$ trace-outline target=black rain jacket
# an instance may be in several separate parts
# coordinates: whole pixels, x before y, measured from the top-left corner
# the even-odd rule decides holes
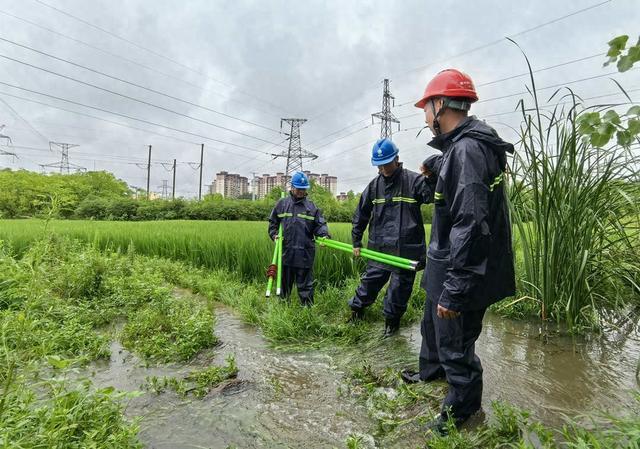
[[[410,259],[424,262],[426,249],[424,226],[420,209],[421,204],[433,202],[435,187],[435,175],[433,181],[420,174],[400,167],[388,178],[380,174],[373,179],[363,192],[353,217],[352,226],[352,241],[354,247],[362,247],[363,235],[368,226],[368,248],[377,251]],[[393,269],[386,265],[369,262],[386,268]]]
[[[494,129],[474,117],[467,117],[455,130],[432,139],[429,145],[444,152],[434,195],[435,203],[430,242],[427,254],[427,267],[423,275],[422,286],[428,291],[434,292],[439,298],[431,298],[447,309],[457,311],[480,310],[504,298],[515,294],[515,280],[510,219],[505,189],[506,154],[514,151],[513,145],[502,140]]]
[[[280,199],[272,211],[269,220],[269,235],[273,240],[277,236],[280,223],[283,223],[283,265],[300,268],[312,268],[315,255],[314,236],[329,237],[327,224],[320,211],[313,202],[306,198],[297,199],[290,193],[288,197]]]

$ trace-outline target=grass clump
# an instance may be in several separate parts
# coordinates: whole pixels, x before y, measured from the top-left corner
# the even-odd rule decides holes
[[[121,336],[121,341],[126,348],[133,350],[146,359],[165,362],[189,360],[201,350],[216,344],[218,340],[213,333],[214,318],[212,312],[203,302],[196,298],[185,297],[178,300],[163,298],[147,304],[137,312],[133,313],[123,329]]]
[[[360,280],[353,278],[347,279],[342,286],[330,285],[323,285],[316,289],[315,304],[308,308],[301,307],[294,291],[290,300],[284,301],[276,297],[264,298],[264,284],[255,282],[247,283],[227,271],[209,271],[201,269],[192,269],[184,271],[177,283],[211,299],[233,307],[247,323],[260,327],[266,337],[273,343],[287,345],[290,350],[295,347],[306,348],[333,345],[350,345],[356,342],[381,336],[384,317],[382,313],[382,297],[384,290],[374,305],[368,309],[364,321],[355,324],[346,323],[351,313],[347,303]],[[424,293],[417,285],[417,280],[407,313],[403,318],[404,323],[418,321],[422,316],[422,308],[424,301]]]
[[[199,398],[205,397],[211,390],[227,380],[237,377],[238,369],[234,357],[231,355],[226,358],[226,365],[222,366],[212,366],[193,371],[183,378],[179,378],[167,376],[160,377],[152,376],[147,378],[145,388],[154,392],[159,395],[169,389],[182,396],[186,396],[190,393]]]
[[[171,284],[164,279],[175,275],[174,270],[181,268],[170,262],[155,261],[129,252],[125,254],[101,250],[96,247],[55,235],[51,235],[34,242],[18,256],[7,246],[0,242],[0,446],[32,448],[141,448],[137,440],[138,423],[129,423],[123,416],[123,401],[129,396],[110,389],[93,390],[88,382],[82,384],[41,379],[52,375],[64,378],[70,369],[93,360],[110,357],[109,344],[114,335],[104,325],[125,321],[126,336],[131,337],[127,346],[145,357],[163,360],[174,357],[183,360],[193,357],[198,351],[215,343],[213,332],[213,314],[202,301],[173,297]]]
[[[122,402],[128,395],[116,392],[110,388],[93,391],[87,384],[73,388],[64,383],[51,381],[40,385],[38,389],[30,388],[21,383],[3,391],[0,409],[0,446],[16,448],[63,448],[67,449],[102,448],[135,449],[143,447],[136,438],[139,428],[137,421],[129,422],[124,418]]]

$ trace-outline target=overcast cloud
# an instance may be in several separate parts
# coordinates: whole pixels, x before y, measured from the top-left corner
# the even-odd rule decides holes
[[[200,142],[205,144],[204,182],[209,184],[217,171],[272,173],[284,170],[285,160],[268,156],[286,149],[285,136],[278,133],[281,117],[308,118],[302,129],[302,146],[320,156],[304,167],[316,172],[327,172],[339,177],[339,190],[361,190],[375,172],[369,162],[370,145],[380,134],[379,124],[371,125],[370,114],[381,110],[382,78],[390,78],[402,131],[393,135],[406,165],[414,170],[427,153],[428,130],[415,138],[424,117],[408,102],[418,99],[427,81],[442,68],[457,67],[473,76],[482,100],[525,91],[525,77],[487,85],[482,84],[526,72],[525,61],[517,48],[502,37],[514,35],[536,69],[606,52],[606,42],[618,34],[630,34],[634,42],[640,30],[640,1],[615,0],[524,34],[517,33],[599,3],[595,0],[489,1],[260,1],[42,0],[50,5],[133,42],[128,43],[33,0],[0,1],[0,37],[244,120],[236,120],[99,75],[0,40],[0,54],[235,131],[225,130],[65,79],[0,57],[0,82],[5,83],[193,133],[187,134],[90,109],[0,84],[0,117],[0,123],[12,140],[18,159],[0,155],[0,166],[40,170],[39,164],[59,162],[61,154],[47,151],[49,140],[80,145],[70,151],[70,162],[92,169],[109,170],[133,186],[146,186],[146,171],[134,164],[146,162],[147,145],[153,145],[153,161],[178,160],[176,194],[190,198],[198,193],[198,173],[186,162],[199,162]],[[537,85],[542,87],[606,74],[616,69],[602,66],[604,55],[537,74]],[[478,103],[472,112],[486,120],[507,138],[515,138],[509,127],[519,124],[518,114],[492,115],[513,111],[519,96]],[[582,98],[613,93],[618,89],[608,76],[570,84]],[[613,75],[636,101],[640,96],[640,71]],[[153,190],[172,176],[160,165],[153,165],[151,183]],[[136,130],[24,100],[29,99],[142,129]],[[499,43],[456,57],[450,57],[501,39]],[[598,101],[623,101],[621,94]]]

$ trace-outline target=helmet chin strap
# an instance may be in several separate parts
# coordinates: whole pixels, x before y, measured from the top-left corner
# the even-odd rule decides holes
[[[431,106],[432,112],[434,116],[433,123],[434,132],[436,136],[442,134],[440,124],[438,118],[443,114],[445,110],[449,105],[450,99],[448,98],[444,98],[443,103],[441,108],[436,113],[435,106],[435,99],[432,99],[429,101]]]

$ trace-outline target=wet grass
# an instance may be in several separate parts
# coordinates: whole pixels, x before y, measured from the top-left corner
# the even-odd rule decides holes
[[[96,390],[76,375],[66,380],[67,373],[79,372],[76,368],[91,361],[110,357],[109,342],[119,336],[128,348],[147,361],[188,360],[201,350],[214,344],[212,311],[200,300],[175,298],[160,264],[147,263],[146,257],[101,251],[97,248],[53,235],[35,242],[18,257],[5,246],[0,246],[0,443],[4,447],[44,448],[141,447],[136,438],[138,424],[123,418],[124,402],[130,395],[107,389]],[[122,333],[107,325],[125,321]]]
[[[218,340],[212,332],[214,322],[213,315],[207,305],[197,298],[182,298],[180,301],[167,297],[145,305],[139,310],[131,314],[122,331],[120,338],[124,347],[137,353],[147,360],[166,362],[175,361],[188,361],[204,348],[212,347]]]
[[[80,386],[71,386],[67,383],[56,381],[41,382],[36,385],[27,385],[24,379],[18,379],[10,388],[4,387],[0,412],[0,446],[8,448],[67,448],[71,449],[98,448],[121,448],[126,449],[141,448],[142,444],[138,442],[137,435],[139,427],[137,421],[130,422],[124,418],[122,402],[129,396],[110,389],[94,390],[87,384]]]
[[[446,392],[446,385],[442,382],[431,383],[407,384],[400,379],[398,371],[390,368],[380,369],[373,368],[371,364],[366,363],[353,369],[349,375],[350,386],[344,393],[360,399],[366,406],[370,416],[377,424],[376,439],[387,443],[400,440],[406,436],[406,432],[415,432],[420,426],[424,426],[439,410],[440,403]]]
[[[528,412],[499,401],[491,403],[491,417],[481,422],[473,418],[461,430],[449,421],[447,436],[439,436],[428,431],[425,424],[439,413],[440,402],[446,391],[446,383],[436,382],[407,385],[399,378],[397,371],[373,368],[371,364],[366,363],[350,371],[347,387],[342,393],[354,397],[364,404],[370,415],[377,423],[377,433],[373,435],[376,446],[401,445],[403,441],[423,440],[425,449],[469,449],[484,448],[537,449],[606,449],[615,448],[636,449],[640,443],[640,393],[635,410],[627,410],[622,416],[595,412],[591,416],[565,417],[565,424],[559,428],[550,428],[534,420]],[[345,443],[347,448],[359,448],[372,447],[365,435],[351,435]]]
[[[229,305],[239,312],[245,322],[259,327],[267,338],[275,345],[285,345],[290,349],[297,348],[301,349],[316,348],[336,345],[349,345],[359,341],[377,338],[382,335],[384,318],[382,312],[382,296],[366,312],[365,319],[355,324],[347,322],[351,314],[347,301],[353,294],[358,283],[357,279],[351,278],[346,281],[344,286],[326,286],[316,291],[315,304],[309,308],[301,307],[295,294],[287,302],[273,297],[265,299],[263,283],[247,283],[227,272],[216,271],[212,272],[200,269],[178,270],[182,274],[176,283],[208,298]],[[407,312],[403,318],[403,326],[421,320],[425,294],[419,288],[417,279]]]
[[[122,417],[128,395],[109,389],[96,390],[84,382],[60,380],[69,369],[109,355],[108,342],[117,337],[147,362],[190,360],[201,350],[216,343],[212,331],[214,316],[206,300],[174,295],[174,285],[190,288],[206,297],[233,306],[245,321],[259,327],[272,344],[301,349],[347,345],[354,346],[375,340],[383,332],[380,300],[368,312],[364,321],[356,325],[345,323],[350,313],[346,303],[358,280],[350,279],[343,287],[333,286],[318,290],[314,307],[302,309],[294,298],[290,303],[264,297],[262,282],[248,282],[226,271],[192,267],[183,262],[140,256],[130,251],[119,253],[53,236],[37,241],[17,256],[4,246],[0,252],[0,440],[7,447],[141,447],[136,438],[138,424]],[[638,439],[638,414],[625,417],[599,416],[566,422],[564,428],[551,430],[531,420],[528,414],[503,404],[494,404],[491,421],[471,430],[453,430],[447,439],[424,434],[424,424],[436,413],[447,386],[443,383],[411,385],[402,384],[395,368],[379,369],[364,363],[350,374],[349,386],[342,392],[363,402],[376,425],[375,439],[382,442],[424,441],[433,448],[510,447],[581,448],[637,447]],[[157,378],[148,382],[151,389],[159,392],[168,388],[180,394],[202,397],[238,372],[234,362],[228,361],[226,366],[211,366],[178,378]],[[419,320],[424,297],[416,288],[405,322]],[[349,447],[361,447],[366,441],[356,434],[348,442]],[[124,321],[121,332],[107,325]]]
[[[520,319],[535,316],[568,324],[573,332],[587,331],[611,320],[630,303],[638,303],[640,288],[638,215],[628,213],[632,208],[622,186],[593,179],[616,174],[576,165],[571,157],[558,158],[541,153],[534,141],[530,156],[539,158],[537,164],[528,164],[529,171],[512,179],[511,196],[519,206],[514,208],[514,243],[518,289],[516,297],[496,304],[492,309],[497,313]],[[138,222],[120,222],[17,220],[0,220],[0,238],[6,239],[18,254],[25,252],[31,243],[52,231],[87,242],[104,251],[132,251],[136,254],[172,260],[213,272],[231,272],[234,279],[251,284],[257,283],[264,289],[266,267],[271,260],[273,244],[266,235],[266,223],[253,222],[173,221]],[[329,291],[331,286],[351,288],[365,266],[363,261],[328,248],[318,248],[314,270],[318,286]],[[605,203],[612,194],[616,199],[603,215],[593,213],[593,202],[579,199],[590,195],[591,189],[597,189]],[[335,239],[350,242],[350,223],[331,223],[330,230]],[[558,188],[554,193],[534,195],[540,189],[533,186],[541,174],[550,177],[545,189]],[[562,186],[572,183],[563,180],[580,175],[583,184],[571,193]],[[588,151],[580,148],[572,150],[585,153],[582,157],[589,162]],[[585,215],[589,219],[579,220],[579,227],[574,224],[576,217]],[[567,203],[566,208],[554,208],[553,204]],[[543,212],[552,215],[548,220],[543,218]],[[580,245],[601,245],[577,249]],[[565,200],[567,195],[575,197],[574,201]],[[574,145],[570,139],[562,145]],[[513,170],[520,170],[516,163]]]
[[[173,391],[182,396],[186,396],[192,394],[198,398],[203,398],[215,387],[219,386],[224,381],[235,378],[238,372],[238,368],[236,364],[234,356],[229,356],[226,361],[226,366],[211,366],[201,369],[192,371],[184,377],[180,378],[165,376],[161,377],[151,376],[146,379],[145,388],[157,394],[163,393],[168,389]]]

